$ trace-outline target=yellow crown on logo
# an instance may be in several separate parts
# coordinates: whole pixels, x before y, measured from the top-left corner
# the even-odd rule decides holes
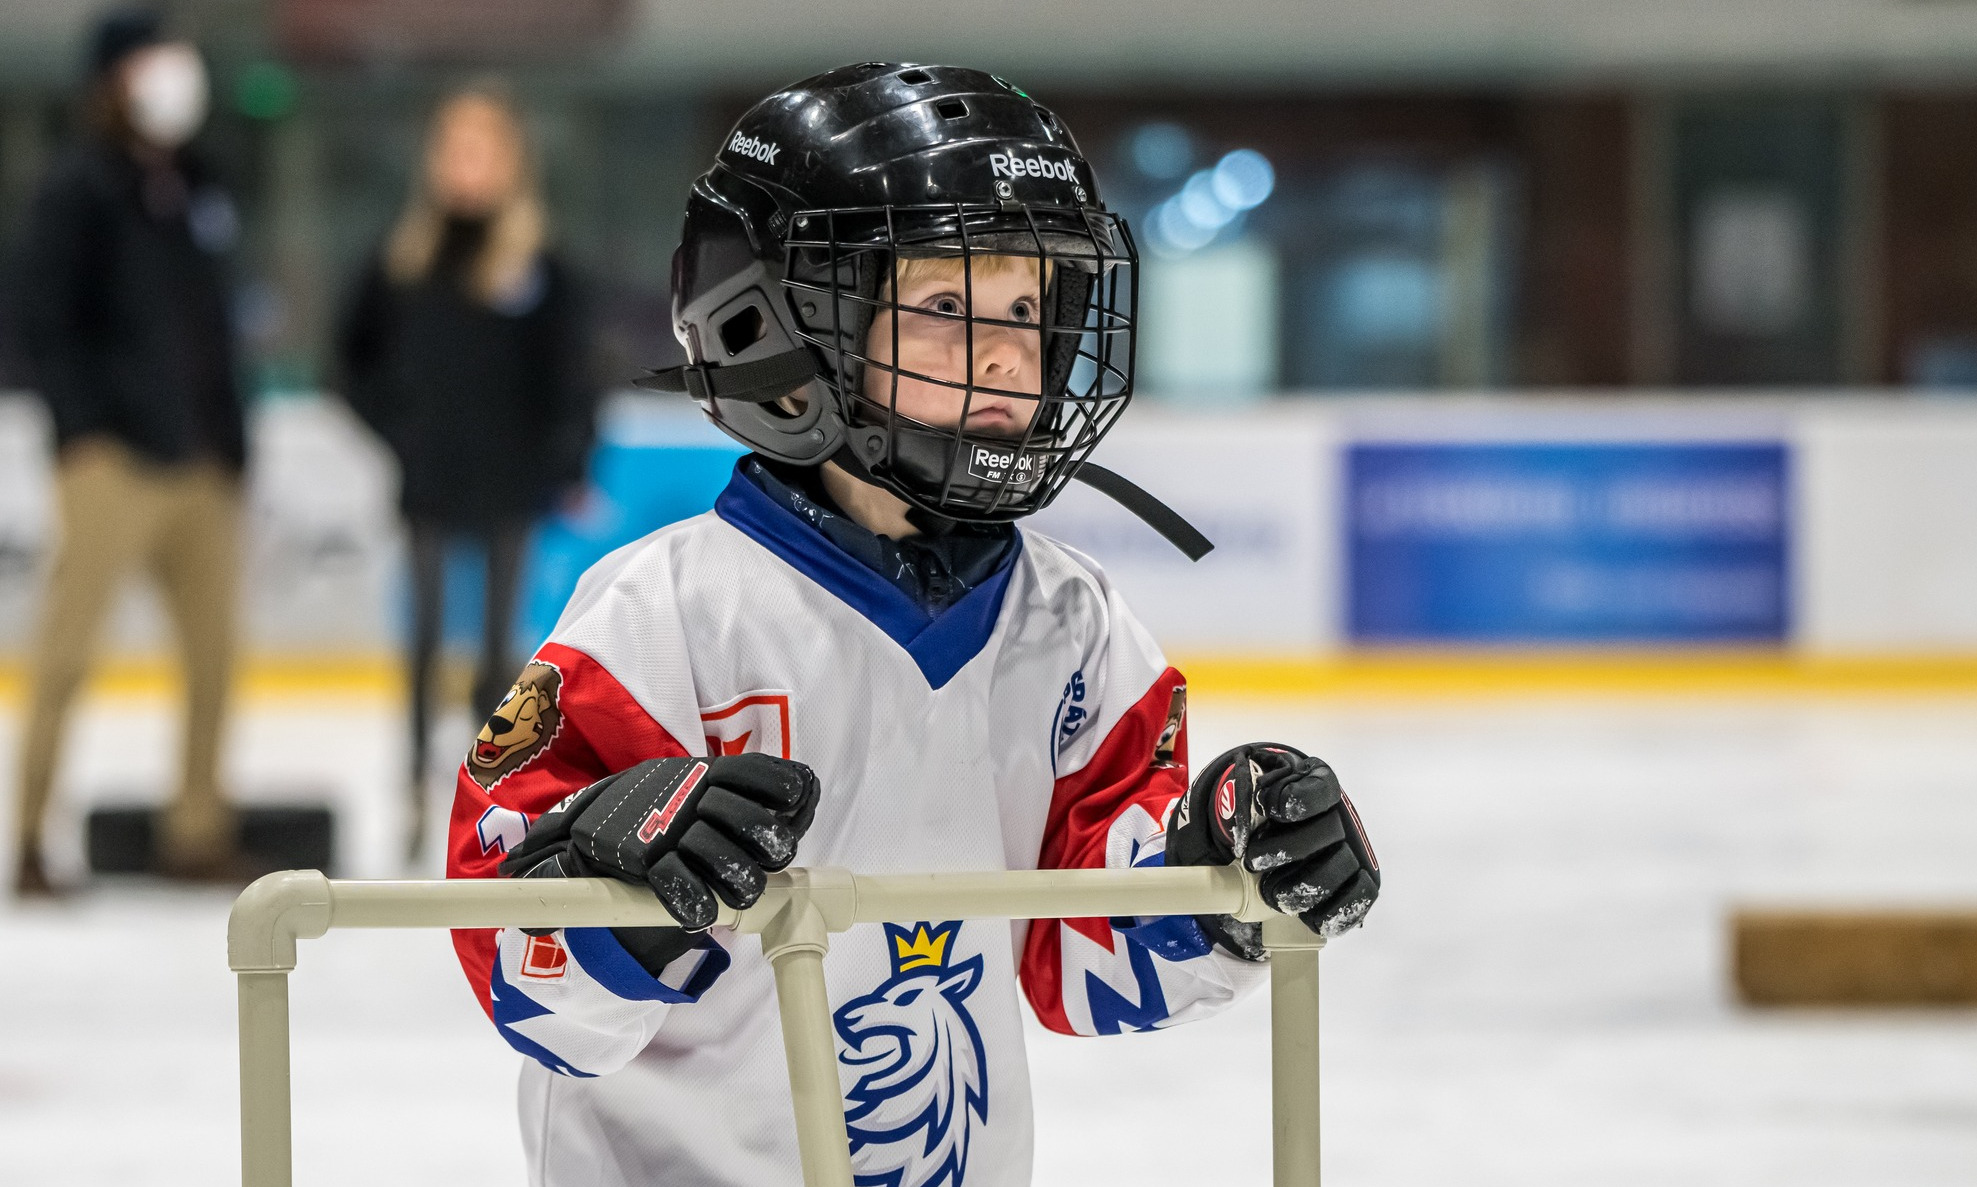
[[[899,973],[930,966],[944,966],[948,944],[954,933],[952,926],[932,932],[925,923],[916,925],[910,937],[902,929],[892,934],[895,947],[895,968]]]

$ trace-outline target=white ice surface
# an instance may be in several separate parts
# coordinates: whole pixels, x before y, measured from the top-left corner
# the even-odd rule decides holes
[[[1913,1187],[1977,1183],[1977,1014],[1751,1014],[1729,1003],[1723,953],[1726,907],[1741,902],[1977,903],[1977,703],[1963,701],[1771,702],[1593,700],[1543,705],[1196,705],[1195,753],[1263,737],[1302,744],[1336,764],[1373,834],[1388,882],[1368,925],[1325,954],[1326,1181],[1334,1185],[1686,1184]],[[126,883],[53,907],[0,906],[0,1184],[188,1187],[238,1181],[232,990],[222,951],[227,897]],[[297,1183],[521,1184],[513,1099],[516,1063],[472,1004],[443,934],[342,932],[304,945],[293,988]],[[1039,1185],[1268,1183],[1267,1000],[1258,997],[1224,1018],[1162,1034],[1088,1041],[1034,1033]],[[235,734],[235,779],[285,795],[328,793],[342,802],[349,873],[396,874],[398,715],[387,707],[331,701],[252,708]],[[157,785],[170,770],[170,720],[160,708],[131,703],[95,707],[79,724],[67,824],[102,790]],[[0,770],[12,770],[14,722],[0,732]]]

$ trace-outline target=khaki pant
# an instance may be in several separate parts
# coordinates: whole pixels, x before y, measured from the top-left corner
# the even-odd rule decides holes
[[[224,466],[208,462],[163,466],[142,460],[117,442],[89,438],[66,451],[57,465],[60,537],[33,654],[33,695],[23,747],[18,825],[22,849],[38,845],[69,710],[84,679],[98,633],[119,586],[131,569],[141,569],[156,580],[176,629],[183,656],[187,697],[182,770],[176,796],[165,816],[160,850],[167,863],[196,864],[222,856],[231,848],[233,820],[218,780],[221,734],[233,663],[240,499],[239,482]]]

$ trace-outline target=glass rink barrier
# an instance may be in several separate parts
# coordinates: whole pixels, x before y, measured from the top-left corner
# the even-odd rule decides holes
[[[1320,1183],[1318,935],[1261,903],[1252,879],[1234,866],[1132,870],[1027,871],[871,876],[831,868],[795,869],[771,876],[759,903],[743,911],[722,907],[717,924],[758,935],[774,971],[805,1187],[854,1187],[844,1107],[823,966],[831,934],[858,924],[938,919],[1018,919],[1223,914],[1260,922],[1271,960],[1274,1187],[1316,1187]],[[238,980],[243,1187],[289,1187],[292,1181],[288,976],[297,966],[297,939],[319,938],[333,928],[435,928],[665,926],[674,922],[648,890],[607,879],[336,881],[312,870],[269,874],[246,889],[233,906],[228,929],[228,961]]]

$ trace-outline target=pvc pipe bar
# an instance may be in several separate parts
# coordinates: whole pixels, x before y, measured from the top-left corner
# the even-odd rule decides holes
[[[1260,920],[1270,914],[1254,894],[1253,883],[1234,867],[1184,867],[1137,870],[1000,871],[928,875],[855,876],[837,869],[793,870],[771,875],[761,900],[744,912],[721,906],[715,925],[756,933],[797,897],[818,905],[833,932],[861,922],[906,922],[927,918],[1061,918],[1183,914],[1230,914]],[[319,937],[330,928],[415,928],[665,926],[674,922],[649,891],[610,879],[473,879],[418,881],[333,881],[311,870],[268,875],[243,892],[229,921],[229,959],[234,971],[294,968],[294,939]]]
[[[1273,1187],[1320,1187],[1319,951],[1324,942],[1295,919],[1281,916],[1264,921],[1263,941],[1271,952]]]
[[[292,1179],[288,974],[284,972],[242,972],[238,974],[239,1047],[243,1183],[256,1187],[289,1187]]]
[[[923,919],[1011,918],[1016,919],[1221,914],[1263,916],[1251,882],[1235,867],[1165,867],[1136,870],[1020,871],[979,873],[855,876],[856,922],[908,922]]]
[[[1169,869],[971,872],[931,875],[857,876],[838,869],[795,869],[772,875],[759,903],[742,912],[722,907],[716,925],[761,934],[765,954],[774,967],[805,1187],[850,1187],[853,1182],[822,963],[830,934],[861,923],[993,918],[1071,918],[1222,913],[1264,923],[1264,942],[1272,951],[1274,1187],[1319,1187],[1317,953],[1324,941],[1261,903],[1252,880],[1232,866]],[[247,1187],[290,1187],[292,1176],[287,977],[296,965],[296,941],[340,928],[420,928],[664,926],[674,922],[649,891],[603,879],[332,881],[312,870],[265,876],[241,893],[228,922],[228,955],[239,982],[243,1184]]]
[[[763,950],[773,967],[795,1118],[801,1168],[805,1187],[854,1187],[848,1136],[823,961],[830,937],[823,915],[810,903],[794,902],[762,931]]]

